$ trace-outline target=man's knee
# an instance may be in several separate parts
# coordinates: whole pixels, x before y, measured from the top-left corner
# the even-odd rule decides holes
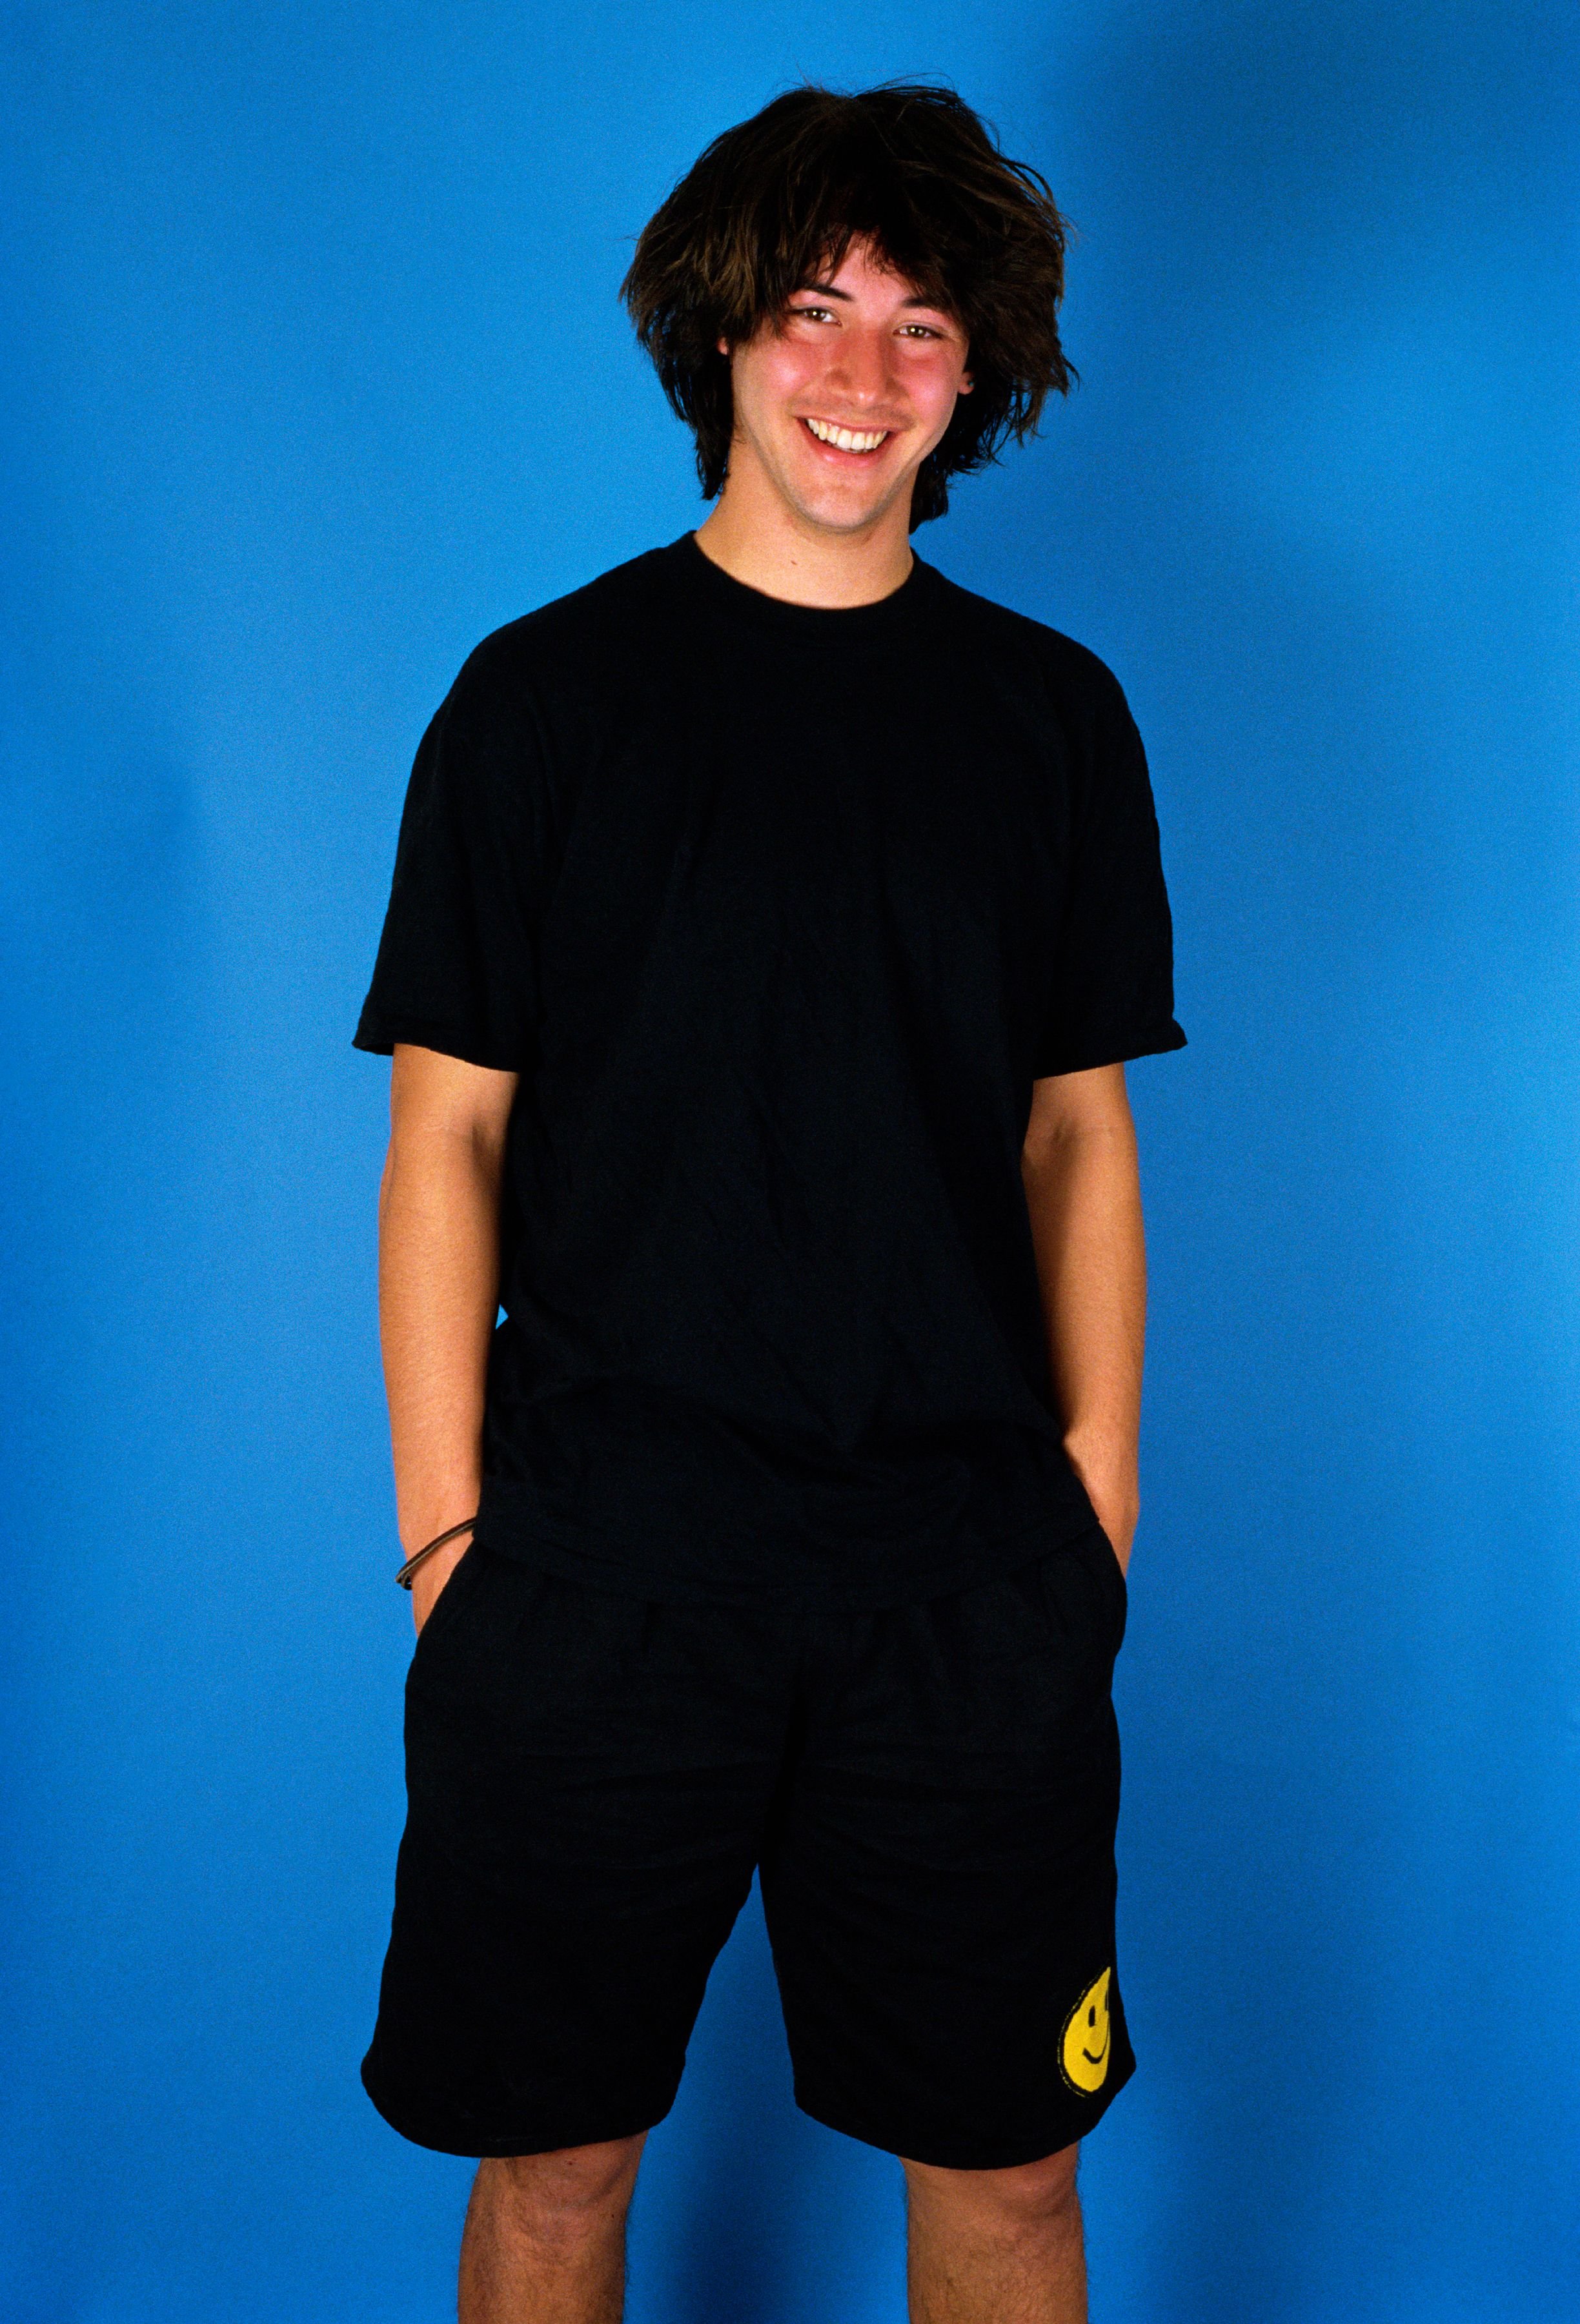
[[[621,2212],[630,2200],[646,2133],[624,2139],[518,2157],[487,2159],[479,2165],[478,2190],[508,2214],[516,2231],[541,2242],[567,2243],[602,2231],[611,2212]]]
[[[1073,2144],[1026,2164],[988,2170],[958,2170],[905,2161],[905,2167],[912,2204],[1010,2233],[1044,2227],[1077,2211],[1076,2174],[1079,2145]]]

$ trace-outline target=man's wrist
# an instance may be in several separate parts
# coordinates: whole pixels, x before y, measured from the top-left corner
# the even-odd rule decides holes
[[[411,1588],[415,1575],[424,1569],[434,1556],[452,1548],[457,1557],[469,1540],[477,1521],[478,1511],[443,1528],[414,1550],[400,1566],[395,1579],[403,1586]]]
[[[481,1480],[464,1479],[447,1481],[443,1488],[418,1494],[397,1495],[397,1531],[405,1555],[411,1555],[445,1529],[474,1517],[480,1507]]]

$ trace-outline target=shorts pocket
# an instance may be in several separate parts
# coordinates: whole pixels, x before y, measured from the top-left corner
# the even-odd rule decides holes
[[[474,1536],[459,1558],[416,1637],[412,1659],[427,1648],[430,1653],[437,1634],[448,1628],[473,1587],[488,1554],[479,1547]]]
[[[1094,1524],[1091,1537],[1094,1564],[1100,1572],[1112,1609],[1112,1652],[1116,1655],[1123,1643],[1127,1622],[1128,1591],[1126,1578],[1111,1539],[1098,1521]]]
[[[1096,1655],[1110,1665],[1119,1650],[1126,1623],[1127,1594],[1125,1578],[1111,1541],[1096,1520],[1089,1528],[1064,1543],[1043,1560],[1037,1572],[1051,1629],[1083,1657]]]

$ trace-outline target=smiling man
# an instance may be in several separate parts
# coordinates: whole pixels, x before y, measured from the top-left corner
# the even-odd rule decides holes
[[[1057,327],[1065,232],[1049,192],[950,91],[890,86],[852,96],[800,88],[712,145],[642,234],[623,293],[672,403],[694,430],[707,521],[487,638],[466,662],[418,751],[360,1047],[392,1055],[392,1133],[381,1196],[381,1314],[400,1514],[419,1636],[406,1690],[409,1813],[366,2088],[408,2138],[480,2160],[462,2248],[463,2324],[612,2324],[622,2306],[624,2222],[646,2133],[671,2107],[709,1969],[758,1874],[802,2107],[903,2160],[916,2324],[1074,2324],[1086,2314],[1076,2149],[1134,2070],[1114,1952],[1118,1754],[1110,1692],[1134,1523],[1145,1270],[1125,1060],[1175,1047],[1170,920],[1145,759],[1117,682],[1061,633],[957,587],[911,551],[911,532],[1069,382]]]

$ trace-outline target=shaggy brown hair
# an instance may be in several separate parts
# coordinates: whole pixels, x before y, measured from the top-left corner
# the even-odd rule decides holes
[[[703,495],[712,499],[724,483],[734,420],[729,362],[717,345],[742,346],[765,324],[776,327],[793,293],[841,263],[853,239],[868,239],[892,269],[958,321],[968,336],[974,392],[958,401],[947,431],[916,475],[910,525],[946,512],[949,479],[989,464],[1006,441],[1034,431],[1049,391],[1066,392],[1075,374],[1063,355],[1057,324],[1068,225],[1038,172],[1003,155],[990,130],[950,88],[894,82],[850,95],[810,84],[791,90],[713,141],[647,225],[620,290],[673,409],[694,429]]]

